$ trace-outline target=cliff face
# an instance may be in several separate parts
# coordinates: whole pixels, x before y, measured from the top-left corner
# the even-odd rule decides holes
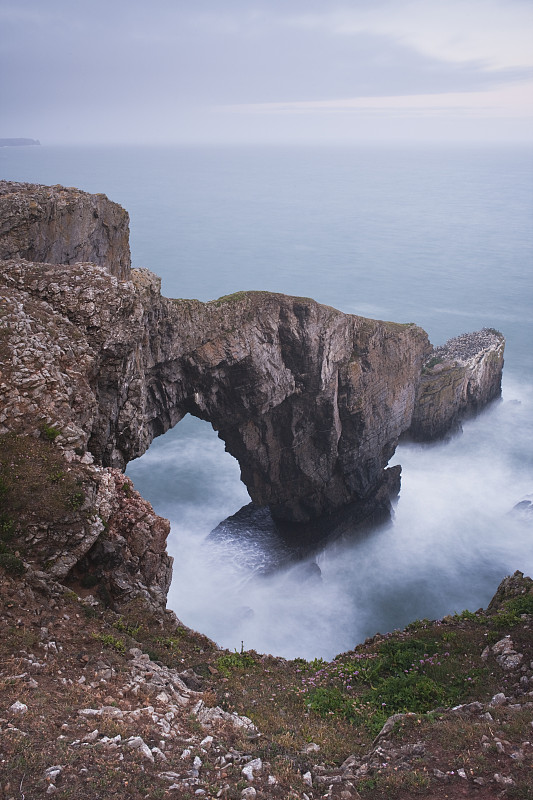
[[[170,301],[160,296],[158,279],[145,271],[132,271],[132,282],[121,284],[102,270],[90,265],[67,267],[11,261],[5,264],[3,281],[28,314],[26,334],[17,341],[15,351],[24,379],[25,394],[15,393],[5,398],[4,422],[11,418],[11,427],[27,429],[33,414],[62,431],[58,441],[69,449],[89,449],[99,464],[121,468],[147,448],[154,436],[167,430],[188,412],[211,422],[241,466],[243,479],[255,503],[270,506],[274,517],[301,521],[373,495],[389,477],[383,473],[400,434],[410,426],[421,365],[429,348],[426,334],[414,325],[400,326],[349,316],[309,300],[264,293],[248,293],[205,304],[194,301]],[[48,341],[44,354],[31,346]],[[54,374],[53,385],[42,373]],[[41,366],[33,362],[37,353]]]
[[[413,324],[400,325],[347,315],[308,299],[261,292],[241,293],[207,303],[162,298],[159,279],[147,270],[128,270],[129,251],[109,238],[109,226],[103,220],[125,219],[123,211],[100,195],[95,198],[70,190],[23,185],[19,192],[7,191],[1,252],[58,254],[70,261],[83,230],[94,230],[94,242],[109,242],[100,267],[90,263],[52,264],[13,258],[0,263],[3,293],[0,309],[0,436],[15,434],[35,440],[49,439],[80,483],[83,503],[80,509],[65,509],[61,524],[46,525],[38,518],[25,527],[26,546],[58,578],[91,568],[107,574],[116,595],[135,592],[162,603],[170,577],[170,563],[163,546],[168,531],[117,470],[145,451],[154,437],[166,431],[189,412],[210,422],[241,465],[241,475],[255,504],[269,507],[274,519],[304,523],[351,504],[357,519],[369,518],[377,508],[386,508],[399,487],[399,468],[386,469],[401,434],[408,431],[422,439],[442,435],[467,411],[479,407],[500,392],[503,338],[486,332],[466,338],[467,359],[460,360],[452,346],[428,363],[432,350],[425,332]],[[40,197],[41,210],[32,217],[34,197]],[[128,574],[116,579],[121,558]]]
[[[129,217],[126,211],[117,204],[110,202],[104,194],[92,195],[73,188],[66,189],[60,186],[48,187],[26,183],[0,181],[0,259],[23,258],[31,261],[64,264],[86,261],[105,266],[111,274],[123,279],[128,278],[130,265],[129,234]]]
[[[443,347],[436,347],[423,368],[409,435],[417,441],[430,441],[442,438],[460,428],[461,419],[472,414],[500,396],[505,340],[500,332],[490,329],[484,329],[478,332],[450,339]]]

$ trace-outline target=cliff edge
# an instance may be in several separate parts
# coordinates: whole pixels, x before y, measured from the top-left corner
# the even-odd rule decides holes
[[[143,594],[163,606],[170,577],[170,562],[164,551],[165,525],[153,522],[160,532],[138,537],[139,514],[149,517],[152,510],[128,507],[134,490],[120,471],[188,412],[210,422],[239,462],[242,478],[255,505],[268,506],[275,520],[303,524],[349,506],[356,523],[388,510],[399,489],[400,467],[386,468],[400,436],[406,432],[426,440],[452,430],[462,415],[478,409],[499,394],[503,359],[503,336],[487,331],[462,337],[461,354],[453,340],[435,356],[424,330],[415,325],[379,321],[346,314],[308,299],[263,292],[242,292],[207,303],[162,298],[159,279],[147,270],[130,270],[126,213],[102,195],[90,196],[77,190],[0,182],[0,253],[11,256],[0,264],[3,297],[0,306],[0,432],[7,453],[15,440],[32,445],[44,441],[67,466],[57,471],[76,476],[83,500],[64,510],[61,525],[35,510],[30,521],[23,509],[18,524],[29,556],[44,565],[56,579],[88,568],[88,557],[108,578],[117,597],[130,590],[131,579]],[[80,252],[89,254],[101,263],[72,262]],[[49,457],[43,449],[31,457],[46,461]],[[38,263],[38,256],[58,263]]]

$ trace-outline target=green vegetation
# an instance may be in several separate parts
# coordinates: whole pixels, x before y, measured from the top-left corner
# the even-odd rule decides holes
[[[137,637],[141,629],[141,624],[135,625],[129,624],[122,616],[113,623],[113,627],[119,631],[125,633],[129,636],[133,638]]]
[[[244,291],[240,291],[229,295],[222,296],[215,300],[211,301],[212,305],[218,306],[230,302],[237,302],[245,299],[251,292]]]
[[[437,365],[444,362],[443,361],[444,359],[440,356],[435,356],[430,359],[424,364],[424,370],[430,370]]]
[[[61,431],[53,426],[43,423],[41,426],[41,433],[44,439],[48,441],[52,442],[60,435]]]
[[[419,627],[417,638],[390,638],[382,642],[375,651],[361,656],[357,652],[349,656],[340,656],[331,663],[314,670],[303,678],[304,698],[309,709],[322,716],[335,715],[352,723],[363,724],[374,736],[389,716],[396,713],[412,712],[425,714],[440,707],[458,704],[469,700],[477,690],[491,684],[490,670],[479,659],[479,644],[473,645],[461,634],[454,641],[444,637],[445,629],[432,626],[427,628]],[[457,619],[472,622],[477,616],[464,611]]]
[[[124,654],[126,650],[126,645],[124,641],[116,638],[111,634],[100,633],[96,633],[92,636],[100,641],[101,641],[104,646],[115,650],[119,653]]]
[[[4,571],[13,576],[21,576],[26,571],[22,560],[14,554],[7,552],[0,552],[0,566]]]
[[[41,439],[28,436],[18,436],[7,434],[0,436],[0,538],[5,542],[24,534],[25,528],[29,521],[38,518],[42,526],[58,523],[62,518],[81,508],[86,499],[76,467],[66,464],[61,453],[53,445],[55,434],[50,433]]]
[[[503,629],[517,626],[522,620],[522,615],[533,615],[533,594],[528,594],[514,598],[503,603],[501,607],[492,618],[492,623],[495,628],[499,629]]]
[[[228,653],[217,659],[216,665],[220,673],[226,677],[229,677],[234,670],[241,671],[254,667],[256,663],[255,659],[250,654],[244,650],[243,643],[241,643],[241,652]]]

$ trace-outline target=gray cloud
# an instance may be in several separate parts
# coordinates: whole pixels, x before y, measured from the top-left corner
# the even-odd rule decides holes
[[[397,36],[369,31],[341,34],[319,20],[325,6],[319,2],[260,2],[199,0],[193,4],[185,0],[157,0],[151,3],[121,0],[86,3],[63,0],[5,0],[0,5],[0,23],[3,32],[0,47],[0,72],[5,76],[0,93],[6,135],[44,135],[40,128],[79,137],[84,130],[90,137],[107,125],[114,136],[130,136],[135,127],[149,136],[149,117],[155,130],[162,125],[193,125],[194,112],[222,105],[335,99],[339,98],[477,91],[533,76],[529,65],[494,69],[478,59],[457,62],[423,53]],[[382,7],[385,14],[393,7],[389,0],[369,1],[348,3],[350,13]],[[301,24],[311,12],[319,22],[312,25]],[[201,125],[205,119],[200,113],[196,124]]]

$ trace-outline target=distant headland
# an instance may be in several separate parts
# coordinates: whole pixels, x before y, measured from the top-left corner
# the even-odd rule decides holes
[[[29,146],[40,145],[40,141],[36,139],[26,138],[0,138],[0,147],[17,146]]]

